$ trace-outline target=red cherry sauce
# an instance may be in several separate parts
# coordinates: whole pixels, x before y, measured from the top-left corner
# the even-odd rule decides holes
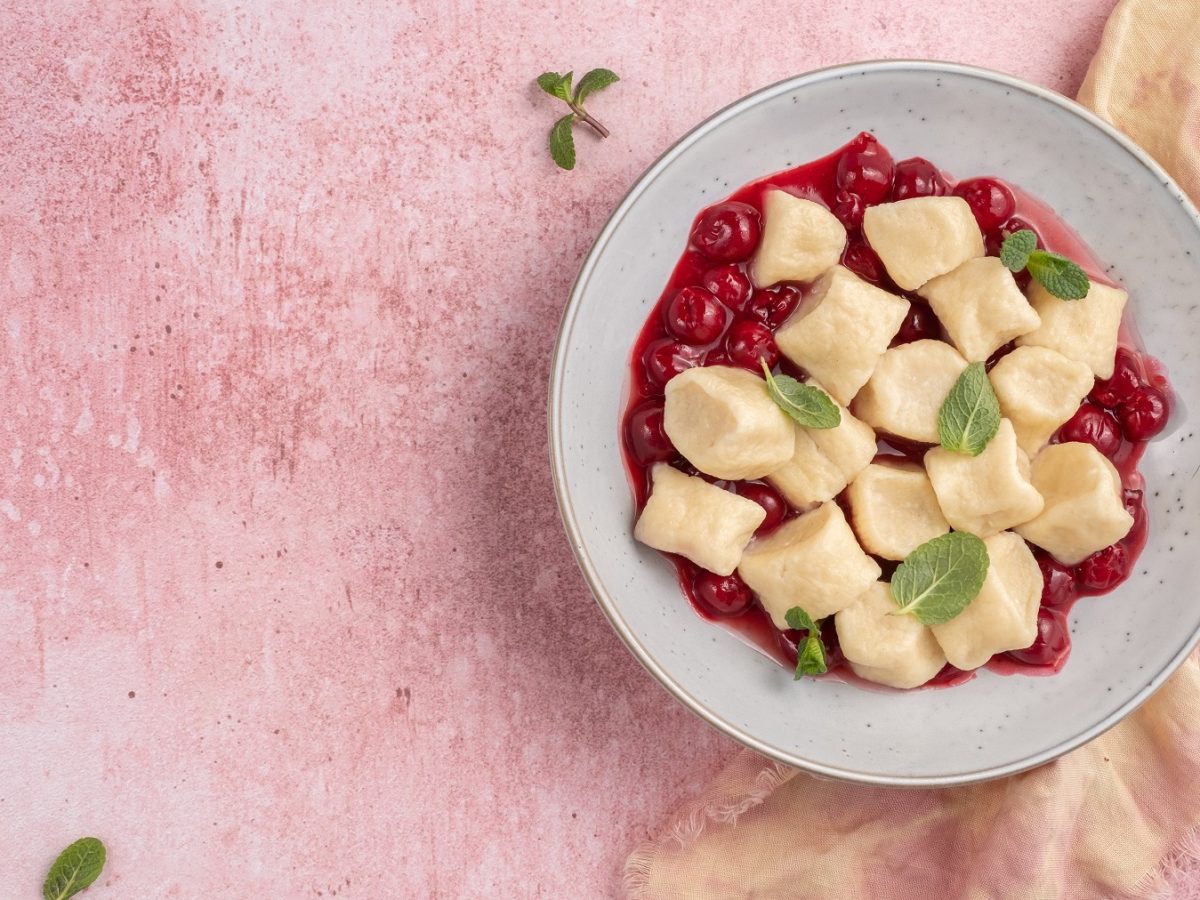
[[[783,285],[744,294],[752,252],[745,248],[760,238],[756,224],[734,233],[735,253],[722,245],[706,254],[701,247],[716,244],[712,222],[745,222],[746,208],[738,205],[723,213],[726,204],[745,204],[761,215],[766,190],[778,187],[834,210],[839,204],[839,160],[864,146],[862,135],[828,156],[754,181],[697,214],[688,245],[637,339],[632,353],[630,388],[621,424],[623,451],[638,514],[649,496],[651,465],[662,460],[691,475],[700,474],[672,447],[660,427],[664,382],[688,365],[747,364],[742,358],[757,351],[750,322],[775,332],[807,285]],[[1046,577],[1037,641],[1027,650],[998,654],[986,666],[1001,674],[1053,674],[1064,665],[1071,645],[1065,618],[1079,598],[1108,592],[1132,573],[1149,531],[1138,464],[1148,441],[1131,439],[1122,427],[1119,439],[1101,441],[1121,476],[1127,507],[1136,518],[1132,531],[1118,544],[1071,568],[1054,563],[1043,550],[1033,548]],[[719,582],[682,556],[664,554],[674,564],[682,588],[698,614],[729,629],[749,644],[787,667],[795,666],[799,632],[777,629],[756,599],[743,609],[740,580]],[[1085,244],[1049,207],[1013,186],[990,177],[983,183],[1009,189],[1015,210],[979,209],[989,254],[996,254],[1007,231],[1029,226],[1039,235],[1039,245],[1078,262],[1093,280],[1111,284],[1104,267]],[[1145,353],[1127,314],[1120,331],[1121,382],[1106,392],[1102,382],[1084,404],[1095,404],[1097,395],[1117,405],[1109,410],[1117,422],[1128,421],[1139,437],[1147,431],[1145,399],[1137,400],[1139,387],[1161,394],[1170,409],[1172,397],[1163,365]],[[851,227],[842,262],[868,280],[919,305],[894,342],[941,335],[940,327],[921,299],[898,289],[867,245],[858,227]],[[712,291],[727,312],[720,335],[701,344],[688,344],[678,323],[671,331],[670,304],[683,287]],[[768,503],[770,515],[760,534],[801,513],[785,504],[781,515],[778,495],[758,482],[732,483],[704,477],[715,485]],[[856,678],[842,657],[831,618],[822,629],[831,665],[829,675],[873,689],[888,690]],[[880,435],[880,455],[920,460],[926,447]],[[881,200],[873,188],[868,206],[909,196],[914,188],[904,176],[906,160]],[[926,687],[951,687],[975,677],[948,665]],[[953,193],[960,182],[937,170],[922,174],[942,194]],[[804,374],[784,358],[776,368],[794,375]],[[886,577],[897,564],[879,559]],[[693,336],[709,338],[708,328],[694,328]],[[1007,344],[989,363],[1013,349]],[[993,221],[1002,211],[1007,216],[1000,226]]]

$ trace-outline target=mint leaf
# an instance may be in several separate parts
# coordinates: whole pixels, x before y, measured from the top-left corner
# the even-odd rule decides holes
[[[581,79],[575,91],[574,103],[578,105],[583,103],[586,97],[620,80],[618,76],[610,70],[602,68],[598,68],[589,71]]]
[[[842,423],[840,409],[824,391],[785,375],[774,376],[764,360],[759,359],[765,376],[768,395],[779,407],[801,426],[814,429],[831,429]]]
[[[1000,251],[999,258],[1006,268],[1015,273],[1020,271],[1026,267],[1030,255],[1037,247],[1037,236],[1031,229],[1022,229],[1008,235],[1004,240]]]
[[[583,100],[590,94],[620,80],[615,74],[607,69],[594,69],[584,75],[573,97],[572,92],[573,73],[544,72],[536,80],[537,85],[546,93],[563,101],[570,108],[571,113],[557,121],[550,132],[549,148],[552,157],[558,166],[566,170],[574,169],[575,153],[572,125],[576,122],[583,123],[601,138],[608,138],[610,131],[583,108]]]
[[[974,457],[979,455],[998,431],[1001,417],[999,402],[987,376],[984,363],[978,362],[971,364],[962,372],[941,406],[938,418],[939,439],[942,446],[949,450]]]
[[[789,628],[797,630],[813,631],[818,630],[816,623],[807,613],[803,608],[797,606],[789,609],[785,614],[785,619]]]
[[[819,623],[815,621],[799,606],[790,608],[784,615],[789,628],[807,631],[807,636],[798,648],[798,656],[795,680],[799,680],[805,676],[823,675],[828,669],[825,649],[821,636]]]
[[[1090,283],[1082,268],[1072,261],[1058,254],[1037,248],[1037,238],[1033,231],[1025,228],[1007,235],[1001,247],[1000,261],[1014,273],[1026,269],[1050,294],[1065,300],[1075,300],[1085,298],[1090,289]]]
[[[548,94],[569,103],[571,99],[570,85],[572,73],[564,75],[554,72],[545,72],[536,79],[537,83],[542,90]]]
[[[575,117],[574,113],[569,113],[557,121],[550,132],[549,141],[550,153],[555,163],[564,170],[572,170],[575,164],[575,152],[572,129]]]
[[[1072,261],[1058,254],[1043,250],[1035,250],[1029,255],[1027,266],[1029,273],[1053,295],[1065,300],[1077,300],[1086,297],[1090,289],[1090,282],[1082,268]]]
[[[794,680],[799,680],[805,676],[815,676],[825,674],[828,670],[826,651],[818,631],[810,632],[798,650],[798,660]]]
[[[892,596],[899,608],[896,614],[911,614],[924,624],[930,626],[945,623],[961,613],[980,592],[989,567],[989,559],[985,543],[976,536],[963,532],[951,532],[926,542],[910,553],[894,572],[891,583]]]
[[[66,900],[87,888],[99,877],[106,860],[106,852],[103,843],[94,837],[86,837],[76,841],[62,851],[50,869],[42,888],[44,900]]]

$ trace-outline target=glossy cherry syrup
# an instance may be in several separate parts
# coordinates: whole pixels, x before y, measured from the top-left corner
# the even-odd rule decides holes
[[[894,343],[941,336],[940,325],[922,300],[899,289],[855,228],[863,207],[912,196],[957,194],[966,198],[982,227],[989,254],[996,255],[1006,233],[1025,227],[1035,231],[1040,246],[1076,260],[1094,280],[1106,282],[1104,268],[1078,236],[1044,204],[994,177],[957,181],[922,158],[893,163],[889,152],[872,137],[861,135],[827,157],[757,180],[696,215],[689,242],[637,340],[631,359],[631,387],[622,422],[622,444],[638,514],[648,498],[651,465],[664,461],[693,476],[698,472],[674,450],[662,429],[662,397],[666,381],[694,365],[740,365],[757,371],[759,357],[793,375],[803,374],[779,355],[772,336],[803,298],[806,286],[787,284],[755,291],[745,270],[761,236],[761,203],[768,188],[780,188],[825,205],[845,220],[851,232],[842,263],[864,278],[916,303]],[[1044,585],[1037,638],[1030,648],[994,656],[987,667],[1003,674],[1049,674],[1060,670],[1071,650],[1067,616],[1079,598],[1106,593],[1128,578],[1145,544],[1148,528],[1139,463],[1147,442],[1162,429],[1170,412],[1171,392],[1161,364],[1143,353],[1133,328],[1123,322],[1114,377],[1098,384],[1054,441],[1089,440],[1111,459],[1121,476],[1126,504],[1136,523],[1126,538],[1073,567],[1062,566],[1038,548],[1032,548],[1043,571]],[[801,632],[777,629],[738,576],[718,577],[683,558],[665,554],[675,566],[681,586],[699,615],[719,623],[783,665],[794,666]],[[760,535],[799,514],[763,482],[729,482],[705,479],[756,501],[768,511]],[[841,656],[831,616],[823,625],[832,676],[859,682]],[[880,455],[920,460],[928,446],[880,437]],[[718,334],[714,324],[718,317],[706,299],[672,303],[682,290],[700,288],[727,312]],[[949,688],[975,676],[948,665],[927,686]],[[880,560],[886,579],[896,565]],[[1011,349],[1011,345],[998,352],[990,364]]]

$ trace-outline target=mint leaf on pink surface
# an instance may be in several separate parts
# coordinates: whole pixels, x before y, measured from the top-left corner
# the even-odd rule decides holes
[[[66,900],[89,887],[100,875],[106,860],[106,851],[102,842],[95,837],[85,837],[76,841],[63,850],[53,864],[45,880],[42,890],[43,900]]]
[[[572,170],[575,164],[575,152],[572,129],[575,117],[573,113],[563,117],[556,122],[550,133],[549,142],[550,153],[555,163],[564,170]]]
[[[564,76],[554,72],[546,72],[539,76],[536,81],[540,88],[548,94],[567,102],[571,101],[570,86],[571,72]]]
[[[570,114],[559,119],[550,132],[549,150],[554,161],[560,168],[567,170],[573,169],[575,164],[575,152],[572,128],[576,122],[581,122],[589,127],[602,138],[607,138],[611,132],[585,110],[583,103],[588,96],[618,81],[618,76],[609,69],[597,68],[586,73],[572,95],[573,71],[562,75],[556,72],[544,72],[535,80],[539,87],[546,93],[563,101],[571,110]]]
[[[575,91],[574,102],[581,105],[588,96],[620,80],[618,76],[610,70],[602,68],[598,68],[589,71],[581,79]]]

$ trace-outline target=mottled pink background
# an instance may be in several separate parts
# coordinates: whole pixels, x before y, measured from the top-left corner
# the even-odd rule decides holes
[[[937,57],[994,66],[1073,94],[1114,0],[831,0],[781,4],[765,18],[759,2],[562,4],[516,0],[403,3],[7,3],[0,4],[0,857],[0,894],[33,898],[55,852],[82,833],[102,836],[111,857],[95,897],[611,897],[625,853],[735,752],[735,745],[684,711],[637,666],[596,609],[572,560],[553,505],[543,411],[551,344],[570,281],[605,215],[644,166],[696,121],[753,88],[822,64],[881,56]],[[558,108],[530,85],[542,69],[613,67],[625,79],[591,104],[614,133],[605,146],[580,133],[578,170],[555,171],[543,145]]]

